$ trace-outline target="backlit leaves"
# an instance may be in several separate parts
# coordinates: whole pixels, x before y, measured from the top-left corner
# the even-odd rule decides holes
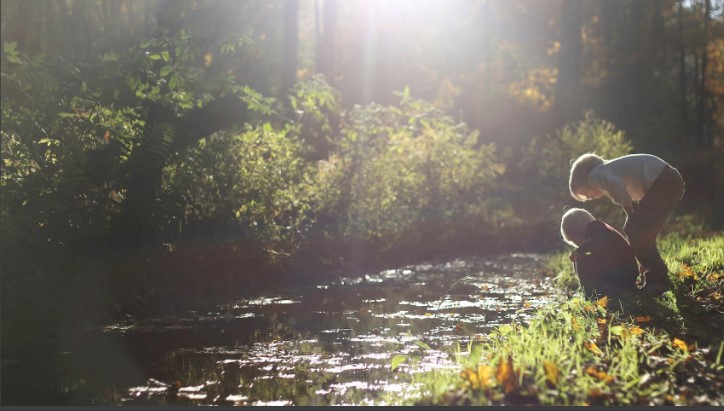
[[[479,364],[476,370],[469,367],[463,370],[460,375],[464,382],[465,387],[474,390],[490,387],[490,382],[492,375],[492,369],[489,365]]]
[[[680,350],[684,351],[688,351],[688,347],[686,343],[683,341],[677,338],[673,338],[672,342],[672,346],[679,349]]]

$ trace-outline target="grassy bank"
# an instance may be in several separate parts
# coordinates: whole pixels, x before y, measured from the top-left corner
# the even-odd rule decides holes
[[[472,336],[469,345],[450,349],[460,366],[459,370],[413,373],[413,380],[420,384],[416,399],[408,402],[427,405],[510,405],[514,404],[547,405],[724,405],[724,339],[724,235],[720,232],[704,232],[698,229],[695,235],[665,234],[660,238],[659,246],[670,269],[676,289],[655,300],[634,294],[625,301],[612,300],[605,296],[593,301],[586,300],[576,291],[571,291],[573,274],[565,252],[552,256],[548,266],[567,295],[561,302],[540,310],[529,324],[515,323],[501,326],[487,336]]]

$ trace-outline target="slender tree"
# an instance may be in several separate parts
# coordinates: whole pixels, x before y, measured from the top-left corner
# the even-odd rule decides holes
[[[281,97],[281,101],[288,103],[289,99],[286,97],[289,90],[293,87],[296,80],[296,75],[298,63],[298,16],[299,6],[298,0],[286,0],[284,12],[284,56]]]
[[[330,84],[335,85],[336,51],[336,43],[338,20],[339,0],[324,0],[323,5],[323,24],[322,37],[320,40],[320,53],[317,60],[317,71],[324,74]]]
[[[576,111],[580,105],[581,55],[581,3],[576,0],[564,0],[562,6],[561,22],[560,51],[555,96],[555,125],[561,125],[570,121],[576,117]]]
[[[679,48],[679,66],[680,76],[679,80],[680,84],[680,97],[681,117],[684,129],[688,131],[689,125],[687,95],[687,80],[686,57],[685,23],[685,13],[684,0],[680,0],[678,3],[678,14]]]
[[[710,144],[707,127],[708,120],[707,118],[708,114],[707,105],[709,99],[708,94],[708,70],[709,66],[708,57],[709,31],[710,26],[711,4],[711,0],[704,0],[703,29],[703,36],[702,45],[700,49],[701,57],[701,64],[699,70],[699,88],[697,104],[697,111],[695,133],[698,144],[702,146],[706,146]]]

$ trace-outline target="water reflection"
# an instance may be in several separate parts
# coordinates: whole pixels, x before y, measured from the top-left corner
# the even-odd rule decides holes
[[[105,384],[85,401],[94,403],[224,405],[383,405],[387,397],[410,387],[410,368],[403,364],[394,372],[390,370],[390,360],[394,354],[414,354],[420,356],[415,371],[456,367],[449,354],[453,341],[466,342],[512,320],[526,320],[536,308],[549,302],[554,296],[550,281],[541,274],[542,257],[531,254],[515,254],[492,259],[457,260],[442,264],[424,264],[348,278],[295,290],[286,290],[220,306],[216,312],[191,312],[180,315],[114,324],[99,331],[90,331],[80,339],[67,362],[76,377]],[[127,353],[109,369],[101,370],[93,366],[93,356],[113,356],[118,348]],[[81,355],[91,358],[82,365],[78,360]],[[101,347],[90,351],[84,350],[83,345]],[[421,340],[432,349],[422,350]]]

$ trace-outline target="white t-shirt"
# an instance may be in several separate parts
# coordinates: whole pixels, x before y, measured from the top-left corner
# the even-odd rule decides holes
[[[656,156],[649,154],[631,154],[605,161],[590,172],[588,180],[592,186],[600,190],[615,203],[624,207],[632,206],[632,200],[637,201],[641,199],[654,181],[668,163]]]

